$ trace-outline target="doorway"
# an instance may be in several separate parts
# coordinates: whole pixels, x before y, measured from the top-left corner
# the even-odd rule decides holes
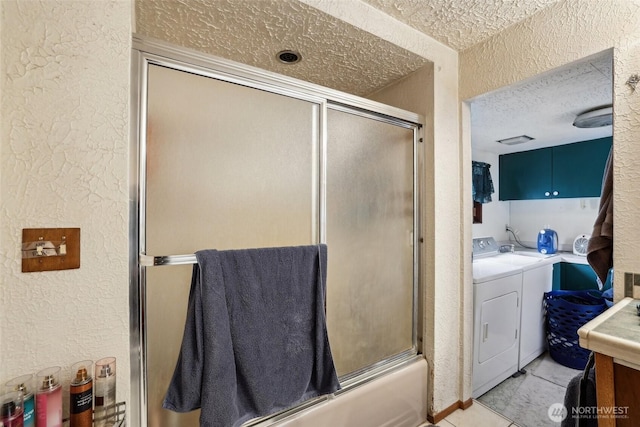
[[[473,224],[473,238],[492,236],[500,243],[514,244],[521,249],[536,250],[537,233],[547,224],[558,232],[560,251],[573,255],[573,244],[577,236],[591,233],[599,205],[599,197],[574,197],[550,199],[509,199],[500,194],[501,168],[501,156],[603,139],[613,139],[612,125],[590,128],[580,128],[572,125],[577,116],[588,110],[611,106],[613,97],[613,51],[607,50],[547,72],[535,77],[467,101],[470,109],[472,160],[489,163],[496,188],[492,202],[483,205],[483,222]],[[558,364],[544,352],[528,366],[526,374],[505,381],[479,398],[479,400],[522,426],[534,426],[546,419],[546,411],[551,403],[562,403],[566,386],[573,375],[580,372]],[[522,143],[510,145],[502,144],[498,141],[521,136]],[[531,396],[547,396],[537,402]],[[523,329],[520,336],[528,333]]]

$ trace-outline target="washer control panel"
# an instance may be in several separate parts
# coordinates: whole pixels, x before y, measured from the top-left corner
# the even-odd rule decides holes
[[[484,256],[489,256],[498,254],[499,250],[498,244],[493,237],[484,237],[482,238],[477,238],[473,239],[473,256],[477,258]]]

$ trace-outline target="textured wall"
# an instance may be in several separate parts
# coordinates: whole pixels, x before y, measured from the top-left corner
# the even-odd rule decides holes
[[[467,50],[461,54],[461,99],[467,99],[525,79],[537,74],[613,47],[614,59],[614,125],[613,129],[614,147],[614,263],[617,274],[615,278],[616,297],[621,298],[623,290],[623,272],[640,272],[640,259],[636,256],[640,249],[640,230],[637,226],[638,210],[640,206],[640,106],[640,90],[633,92],[626,82],[630,75],[640,73],[640,0],[567,0],[557,4],[527,20],[511,27],[488,41]],[[469,185],[464,191],[470,193]]]
[[[66,377],[71,364],[80,360],[117,356],[118,400],[126,400],[129,395],[128,174],[130,38],[131,4],[126,1],[6,1],[1,2],[1,79],[0,204],[2,212],[0,228],[0,262],[2,267],[0,290],[0,382],[53,365],[62,366]],[[21,273],[20,249],[21,229],[33,227],[81,227],[81,269],[53,272]]]

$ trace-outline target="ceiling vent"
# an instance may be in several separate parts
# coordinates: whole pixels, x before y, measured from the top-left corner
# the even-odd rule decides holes
[[[290,50],[284,50],[279,52],[278,52],[276,56],[279,61],[285,64],[294,64],[300,62],[302,58],[300,54],[297,52]]]
[[[582,113],[577,116],[572,125],[579,128],[595,128],[612,125],[613,120],[612,113],[613,113],[611,105],[603,107],[599,107]]]
[[[520,136],[503,139],[496,141],[499,143],[506,145],[514,145],[523,143],[528,142],[535,139],[531,137],[526,135],[520,135]]]

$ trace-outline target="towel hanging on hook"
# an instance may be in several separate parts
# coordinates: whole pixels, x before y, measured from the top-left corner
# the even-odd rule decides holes
[[[492,201],[491,194],[494,194],[494,188],[490,172],[490,164],[482,162],[472,161],[472,194],[474,202],[483,203],[487,203]]]

